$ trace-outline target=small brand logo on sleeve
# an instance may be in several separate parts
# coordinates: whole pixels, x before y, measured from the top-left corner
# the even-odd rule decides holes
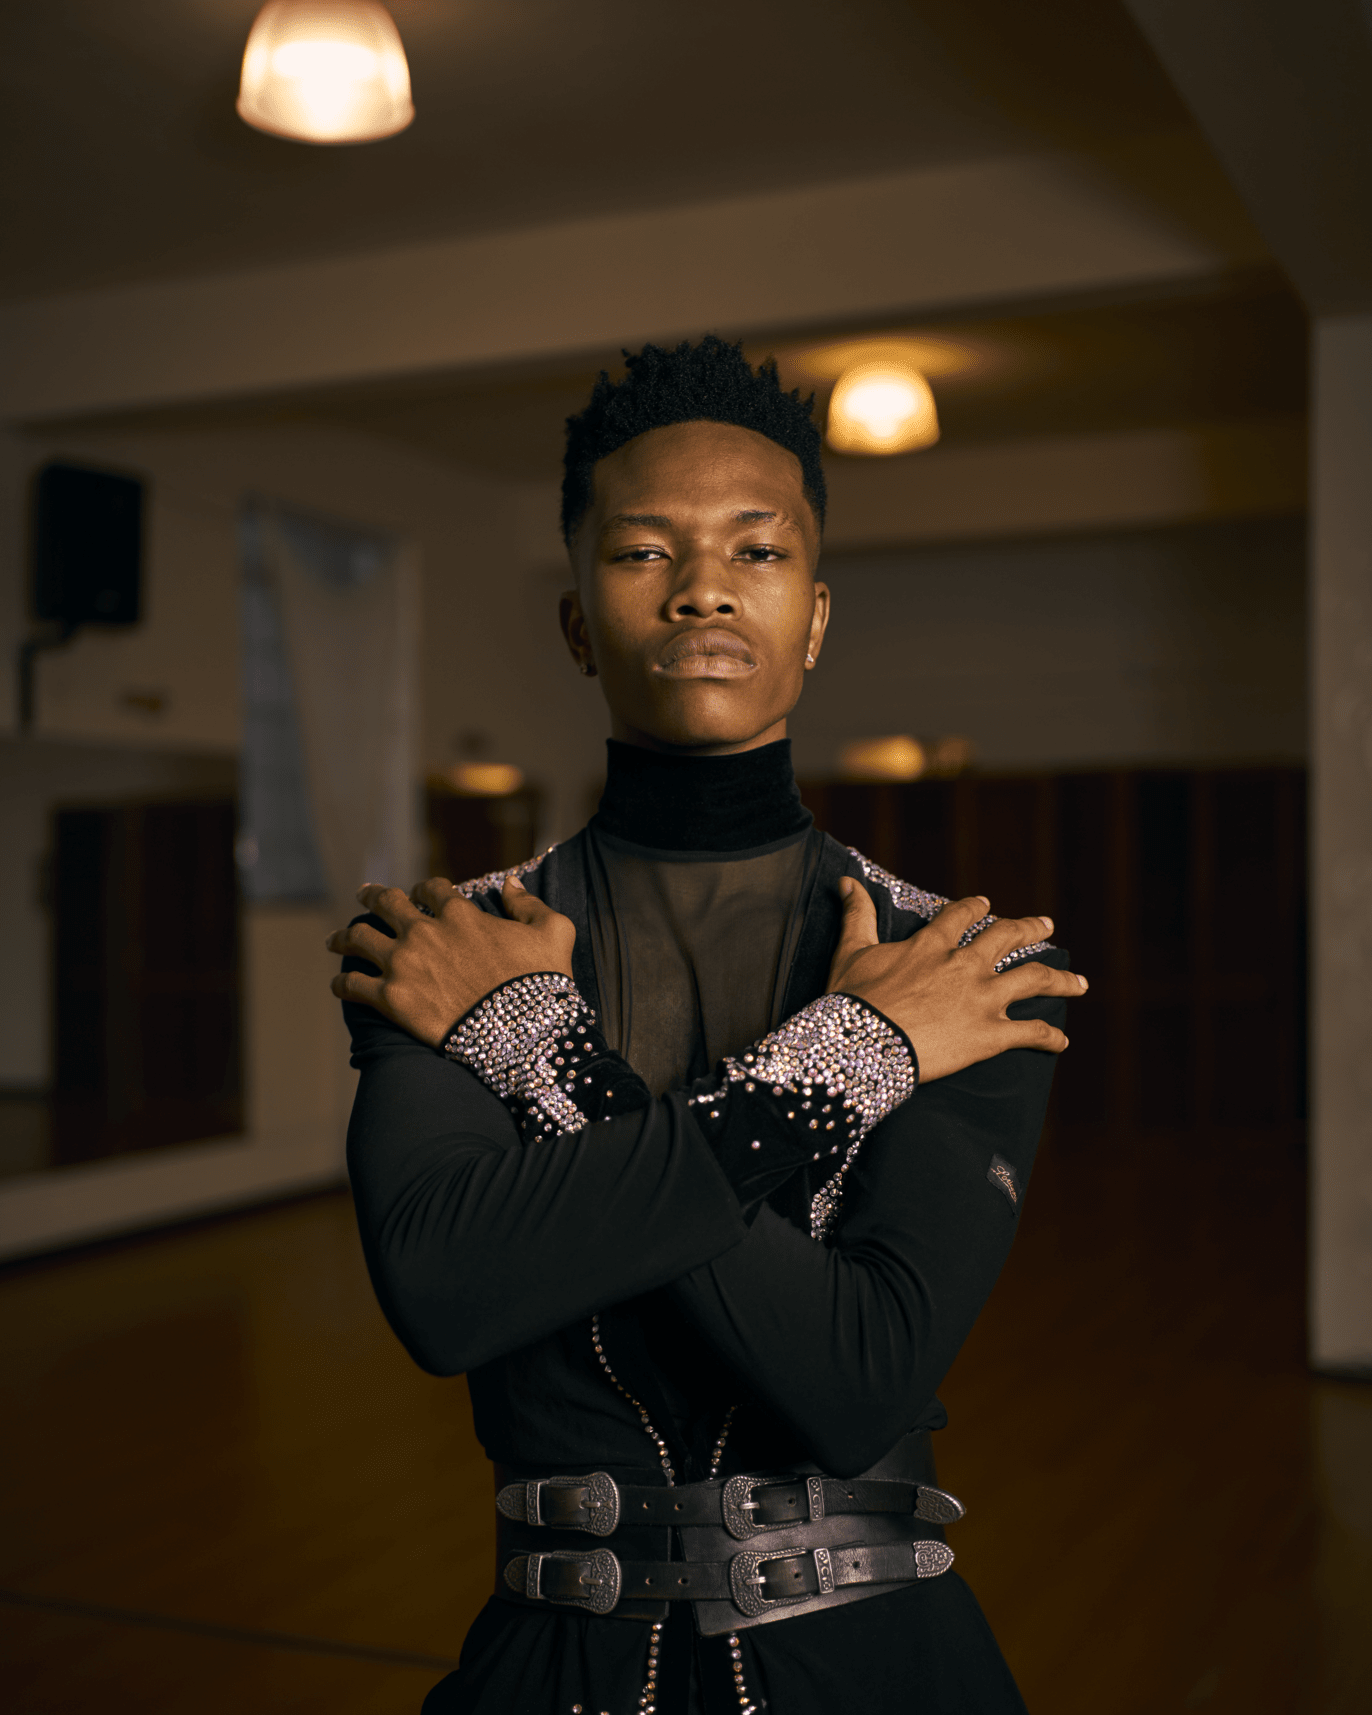
[[[994,1154],[987,1175],[988,1180],[1004,1194],[1012,1205],[1017,1208],[1021,1192],[1018,1178],[1014,1165],[998,1154]]]

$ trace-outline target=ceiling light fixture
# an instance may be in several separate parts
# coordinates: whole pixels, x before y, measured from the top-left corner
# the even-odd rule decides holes
[[[936,443],[940,432],[934,396],[924,375],[913,366],[886,362],[862,363],[846,371],[836,383],[830,400],[827,431],[828,444],[836,451],[869,455],[887,455],[911,451]]]
[[[844,778],[855,781],[908,781],[918,779],[927,769],[927,756],[924,746],[910,735],[894,735],[856,741],[844,747],[840,757],[840,766]]]
[[[254,21],[245,49],[237,111],[246,123],[261,131],[296,140],[322,144],[365,142],[389,137],[407,128],[414,116],[408,66],[399,32],[386,8],[374,0],[269,0]]]
[[[522,789],[525,778],[523,772],[513,765],[475,761],[455,763],[441,778],[447,787],[461,796],[478,797],[496,797],[507,796]]]

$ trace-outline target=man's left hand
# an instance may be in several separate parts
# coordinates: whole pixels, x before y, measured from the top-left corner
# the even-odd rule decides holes
[[[554,970],[570,975],[576,927],[513,879],[506,882],[501,898],[508,917],[491,916],[458,893],[451,882],[437,877],[418,885],[408,897],[400,888],[367,884],[356,895],[365,910],[379,916],[396,931],[393,939],[363,922],[331,933],[325,945],[336,954],[370,961],[382,973],[341,972],[332,979],[332,992],[341,999],[371,1005],[428,1045],[439,1047],[459,1019],[490,991],[521,975]]]

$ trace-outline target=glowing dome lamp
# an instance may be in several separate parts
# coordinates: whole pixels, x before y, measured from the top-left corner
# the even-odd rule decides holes
[[[828,444],[836,451],[868,455],[888,455],[911,451],[934,444],[940,435],[935,399],[925,376],[912,366],[882,362],[861,364],[845,372],[836,383],[830,402],[827,430]]]
[[[844,779],[859,781],[908,781],[917,779],[925,772],[928,760],[925,747],[909,735],[894,735],[886,737],[856,741],[844,747],[841,754],[840,765]]]
[[[281,137],[321,144],[364,142],[392,136],[406,128],[414,117],[408,66],[400,36],[388,11],[374,0],[269,0],[254,21],[245,49],[237,111],[249,126]]]

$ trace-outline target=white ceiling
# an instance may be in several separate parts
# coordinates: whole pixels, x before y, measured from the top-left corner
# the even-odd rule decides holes
[[[5,233],[0,296],[11,299],[91,286],[373,249],[387,244],[1045,149],[1109,151],[1145,135],[1191,128],[1181,104],[1118,0],[537,0],[393,0],[410,59],[419,118],[400,138],[361,147],[323,149],[262,136],[233,113],[239,60],[257,0],[44,0],[9,7],[0,84],[0,121],[6,133],[0,211]],[[670,258],[625,257],[625,266],[670,267]]]

